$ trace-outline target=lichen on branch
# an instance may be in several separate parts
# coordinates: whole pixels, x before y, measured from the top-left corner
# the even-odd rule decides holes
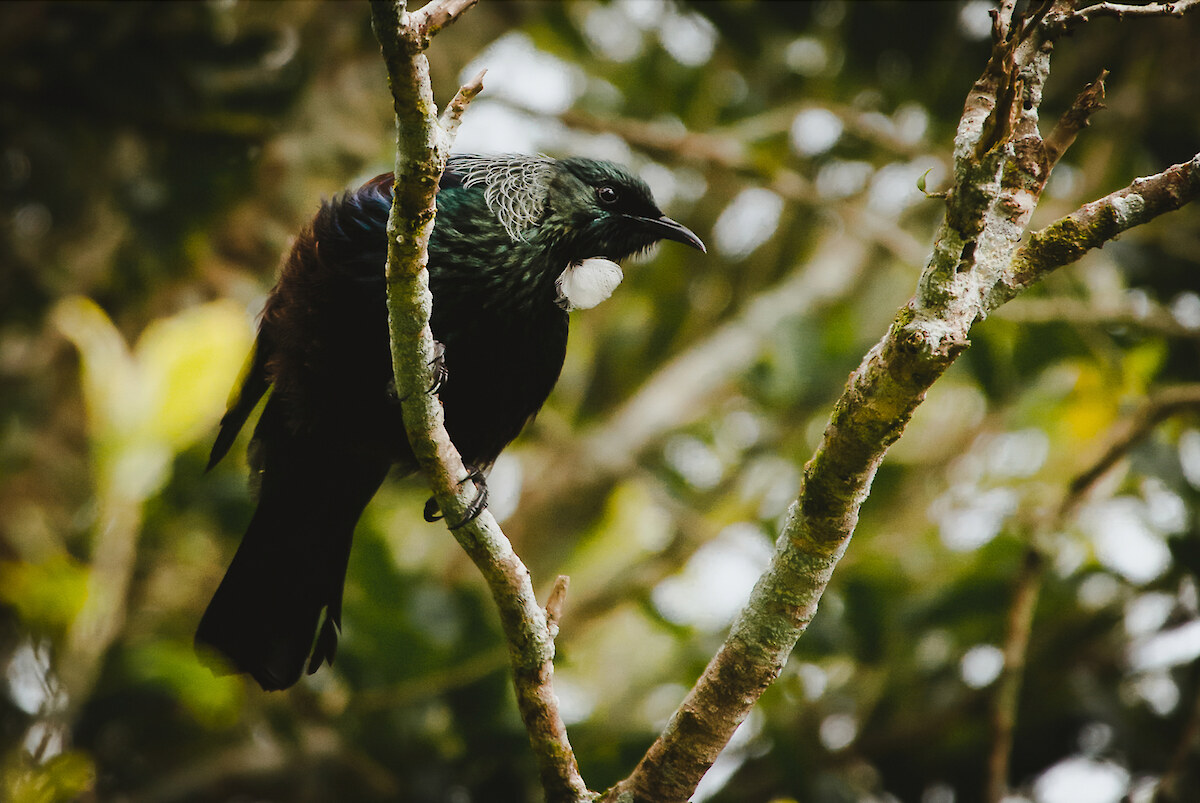
[[[445,428],[441,404],[433,393],[435,344],[429,323],[433,300],[428,285],[428,242],[436,220],[436,195],[458,125],[470,101],[482,89],[482,72],[460,89],[439,121],[424,52],[434,35],[463,14],[477,0],[434,0],[410,15],[403,0],[371,0],[373,24],[382,49],[394,102],[398,130],[393,204],[389,215],[386,275],[389,330],[394,374],[405,427],[414,454],[447,521],[462,521],[477,491]],[[546,611],[537,603],[529,573],[486,508],[478,517],[451,532],[482,573],[496,602],[509,648],[517,700],[539,768],[548,801],[578,803],[594,798],[580,776],[552,688],[554,644]]]
[[[776,679],[794,645],[816,613],[817,604],[851,538],[878,467],[931,387],[968,346],[971,326],[1040,277],[1125,230],[1189,202],[1200,192],[1196,174],[1200,156],[1084,207],[1020,245],[1052,168],[1103,99],[1103,77],[1084,90],[1048,145],[1038,130],[1040,106],[1055,42],[1076,6],[1068,0],[1032,3],[1026,14],[1015,14],[1013,3],[1003,3],[994,16],[992,57],[969,94],[955,139],[954,183],[947,196],[947,210],[914,296],[896,315],[887,333],[866,355],[838,400],[817,450],[805,467],[801,486],[776,545],[774,556],[722,647],[631,776],[609,791],[604,800],[685,801],[764,690]]]

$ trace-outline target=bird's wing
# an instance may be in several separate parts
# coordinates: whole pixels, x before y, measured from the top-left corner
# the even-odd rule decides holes
[[[246,359],[228,400],[226,412],[220,421],[220,429],[212,449],[206,470],[217,464],[229,450],[250,414],[271,384],[266,368],[271,348],[270,339],[261,328],[253,347]]]
[[[381,267],[386,258],[384,230],[390,209],[393,176],[388,172],[375,177],[354,192],[348,193],[331,206],[333,212],[317,219],[323,226],[313,232],[313,237],[322,243],[321,255],[357,282],[376,283],[383,279]],[[254,347],[246,359],[228,402],[208,463],[209,470],[226,455],[257,404],[270,387],[271,381],[266,368],[272,349],[271,339],[265,328],[260,328]],[[461,186],[463,175],[452,158],[440,185],[441,190]],[[370,238],[370,247],[363,247],[364,232],[371,233],[379,233],[379,239]]]

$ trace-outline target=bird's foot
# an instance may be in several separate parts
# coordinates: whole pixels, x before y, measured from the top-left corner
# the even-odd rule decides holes
[[[459,482],[459,486],[468,481],[474,482],[478,490],[477,495],[468,506],[463,519],[459,522],[448,527],[452,530],[459,529],[478,517],[486,507],[488,499],[488,490],[484,473],[478,468],[468,467],[469,471],[468,475]],[[442,519],[444,515],[440,512],[435,498],[431,497],[425,504],[423,515],[426,522],[434,522]]]
[[[430,363],[433,369],[433,373],[434,377],[432,385],[428,392],[434,394],[438,392],[449,377],[449,372],[446,364],[445,355],[446,349],[444,344],[436,340],[434,342],[434,356]]]
[[[445,356],[446,348],[440,341],[434,340],[434,358],[428,363],[433,369],[433,383],[427,392],[435,395],[449,378],[449,371],[446,365]],[[395,384],[395,379],[391,378],[388,383],[388,395],[390,400],[395,403],[401,403],[410,397],[400,397]]]
[[[451,530],[457,529],[469,523],[478,517],[487,506],[489,492],[484,474],[481,469],[471,468],[468,474],[460,484],[469,480],[473,481],[477,489],[477,494],[468,507],[462,520],[456,524],[449,526]]]

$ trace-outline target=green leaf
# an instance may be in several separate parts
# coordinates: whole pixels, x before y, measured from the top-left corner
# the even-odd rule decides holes
[[[917,181],[917,188],[925,195],[927,191],[927,178],[930,172],[934,169],[930,168],[919,177]]]

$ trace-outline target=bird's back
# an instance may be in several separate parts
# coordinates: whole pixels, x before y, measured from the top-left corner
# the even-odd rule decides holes
[[[291,427],[324,433],[355,449],[389,449],[393,460],[411,460],[395,400],[387,393],[392,374],[387,328],[384,265],[386,257],[386,224],[391,202],[391,174],[377,178],[323,206],[311,225],[301,234],[266,305],[261,329],[273,345],[266,367]],[[429,276],[434,300],[431,326],[435,339],[444,344],[448,378],[439,390],[451,437],[469,465],[488,466],[544,403],[560,373],[567,343],[567,314],[554,303],[553,288],[532,282],[547,273],[539,261],[560,258],[531,243],[513,240],[490,212],[479,188],[463,186],[451,170],[438,196],[438,214],[429,248]]]

